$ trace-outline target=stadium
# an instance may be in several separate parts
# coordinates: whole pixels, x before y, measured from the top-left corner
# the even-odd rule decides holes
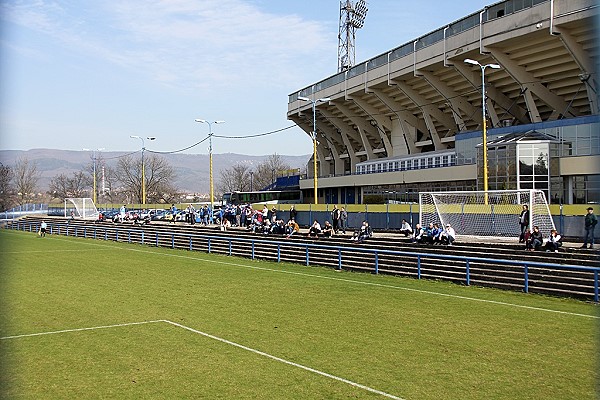
[[[490,190],[538,189],[544,191],[550,204],[587,204],[600,202],[600,136],[598,108],[598,5],[592,0],[557,1],[525,0],[508,0],[495,3],[377,56],[295,91],[289,95],[287,116],[307,133],[315,143],[316,168],[313,157],[308,163],[306,176],[299,183],[306,200],[311,201],[318,180],[317,202],[355,204],[364,202],[366,196],[373,195],[395,202],[416,202],[420,191],[483,190],[486,175]],[[487,119],[487,171],[484,175],[483,150],[484,111]],[[482,105],[482,91],[485,83],[486,101]]]

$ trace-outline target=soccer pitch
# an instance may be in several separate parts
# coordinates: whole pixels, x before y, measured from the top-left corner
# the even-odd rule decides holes
[[[33,233],[0,230],[1,260],[1,294],[0,345],[2,364],[0,398],[212,398],[309,399],[385,398],[404,399],[595,399],[598,375],[597,336],[600,320],[597,305],[571,300],[386,276],[334,271],[330,269],[235,258],[195,252],[55,236],[40,238]]]

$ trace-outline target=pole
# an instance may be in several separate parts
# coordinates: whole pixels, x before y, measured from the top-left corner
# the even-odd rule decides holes
[[[211,123],[207,121],[209,128],[209,163],[210,197],[210,219],[212,224],[214,213],[214,197],[213,174],[213,166],[212,143],[212,127]]]
[[[96,196],[97,191],[96,174],[96,155],[94,151],[93,154],[93,201],[95,205],[97,201],[97,194]]]
[[[318,173],[317,156],[316,127],[316,101],[312,101],[313,121],[313,131],[312,135],[313,143],[313,170],[314,178],[313,176],[314,184],[314,204],[317,205],[318,203]]]
[[[485,80],[485,72],[486,66],[481,66],[482,78],[482,96],[483,128],[482,132],[483,148],[483,165],[484,191],[486,194],[486,199],[487,201],[488,181],[488,169],[487,146],[487,142],[486,119],[486,103]]]
[[[142,168],[142,175],[141,179],[142,189],[142,204],[144,205],[146,204],[146,200],[145,179],[145,164],[144,157],[145,147],[144,140],[142,137],[142,143],[143,145],[141,154]]]

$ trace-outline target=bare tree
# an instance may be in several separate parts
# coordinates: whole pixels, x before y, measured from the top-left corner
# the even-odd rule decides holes
[[[89,193],[87,189],[90,185],[90,177],[81,171],[73,173],[71,177],[64,174],[61,174],[51,179],[49,186],[49,193],[52,197],[62,199],[69,197],[87,197]]]
[[[0,161],[0,210],[6,210],[14,205],[13,201],[13,193],[11,185],[12,175],[12,171],[10,167],[3,165]]]
[[[19,158],[16,162],[13,168],[13,187],[17,194],[17,200],[18,204],[25,204],[29,199],[34,198],[37,187],[37,183],[39,179],[39,174],[36,163],[30,161],[26,158]]]
[[[145,177],[146,197],[148,203],[170,202],[177,197],[178,193],[177,189],[172,185],[175,175],[174,170],[168,162],[163,158],[155,154],[150,154],[145,157],[144,167],[145,171]],[[141,158],[129,156],[119,158],[115,171],[118,180],[122,185],[122,193],[131,198],[133,202],[142,203],[142,165]]]
[[[259,190],[267,187],[275,183],[277,175],[282,171],[292,169],[289,165],[284,162],[281,156],[275,153],[276,154],[271,155],[256,167],[256,171],[254,175],[254,188]]]
[[[217,185],[217,189],[221,194],[224,193],[236,191],[246,191],[250,190],[251,172],[249,166],[242,164],[236,164],[229,168],[220,171],[219,181]]]

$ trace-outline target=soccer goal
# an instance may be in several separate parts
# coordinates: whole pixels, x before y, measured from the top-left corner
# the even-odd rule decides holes
[[[451,224],[455,230],[457,235],[470,236],[519,237],[520,232],[519,216],[523,205],[528,205],[530,212],[529,227],[538,226],[543,234],[547,236],[551,229],[555,229],[554,222],[550,213],[544,192],[540,190],[502,190],[504,191],[421,192],[419,196],[420,210],[420,225],[425,226],[430,223]]]
[[[73,212],[73,216],[77,218],[88,219],[97,219],[99,214],[95,205],[91,198],[65,198],[64,205],[64,216],[67,217],[71,215],[71,212]]]

